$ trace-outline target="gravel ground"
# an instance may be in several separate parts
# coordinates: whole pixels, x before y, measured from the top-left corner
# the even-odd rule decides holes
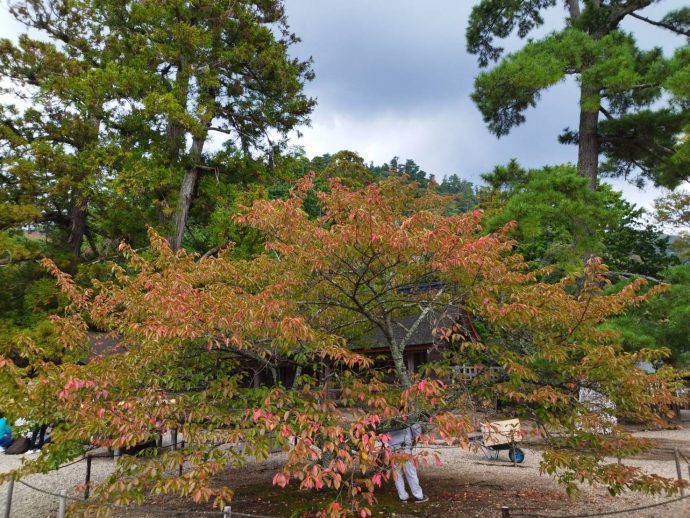
[[[53,496],[38,492],[15,481],[10,516],[12,518],[46,518],[55,516],[58,506],[58,498]],[[46,474],[29,475],[21,480],[37,488],[58,494],[61,489],[67,490],[67,495],[76,497],[83,496],[74,489],[80,484],[84,483],[87,462],[83,461]],[[91,480],[96,483],[103,481],[114,470],[115,462],[109,458],[94,458],[92,462]],[[8,472],[21,466],[23,460],[29,461],[38,455],[10,455],[0,454],[0,473]],[[0,485],[0,512],[4,512],[6,506],[7,490],[8,484]]]
[[[439,496],[443,497],[447,493],[449,498],[454,499],[459,496],[466,509],[458,508],[457,513],[443,513],[447,516],[500,516],[499,508],[504,504],[513,509],[512,514],[522,512],[548,515],[581,514],[628,509],[668,500],[663,496],[658,497],[635,494],[627,494],[617,497],[610,497],[604,488],[584,486],[581,495],[570,501],[560,486],[551,477],[539,475],[540,452],[529,448],[523,448],[526,453],[525,461],[517,468],[507,461],[504,453],[500,453],[505,462],[486,462],[480,454],[458,449],[443,450],[443,464],[439,466],[429,466],[420,470],[420,478],[428,477],[433,483],[430,493],[445,481],[449,484]],[[623,513],[619,516],[642,518],[672,518],[690,516],[690,499],[674,504],[645,511]],[[626,459],[625,464],[640,467],[649,473],[676,478],[675,461]],[[690,452],[690,430],[686,429],[684,435]],[[482,500],[486,505],[476,505]],[[487,494],[487,488],[493,494]]]
[[[458,516],[487,517],[500,516],[500,505],[508,505],[516,515],[521,508],[525,513],[548,515],[579,514],[619,510],[663,501],[668,498],[631,494],[612,498],[601,488],[585,487],[579,497],[570,501],[559,486],[549,476],[540,476],[538,468],[541,455],[538,450],[523,447],[526,452],[525,462],[516,468],[506,461],[506,452],[501,453],[502,462],[487,462],[481,453],[453,448],[439,448],[443,465],[437,466],[432,462],[420,468],[420,481],[431,499],[429,503],[415,506],[398,504],[392,482],[377,495],[381,504],[375,509],[374,516],[390,516],[451,517]],[[270,481],[282,456],[276,455],[266,463],[248,465],[240,470],[228,470],[219,481],[238,488],[232,505],[237,511],[288,517],[297,506],[313,499],[313,495],[295,491],[289,492],[271,487]],[[632,459],[625,459],[625,463],[641,467],[648,472],[670,477],[676,477],[675,462],[668,452],[670,444],[690,455],[690,424],[681,430],[642,432],[638,434],[659,441],[653,455]],[[15,484],[11,518],[45,518],[54,516],[58,505],[57,498],[34,491],[20,484]],[[81,462],[44,475],[33,475],[23,479],[34,486],[53,492],[66,488],[70,495],[78,496],[74,488],[84,481],[86,462]],[[672,518],[690,516],[690,499],[645,511],[627,512],[616,516],[640,518]],[[115,467],[112,459],[94,459],[92,467],[92,481],[103,481]],[[33,456],[16,456],[0,455],[0,472],[6,472],[19,466],[24,458],[30,460]],[[155,501],[162,507],[189,510],[188,517],[197,516],[194,511],[202,511],[183,500]],[[7,485],[0,487],[0,512],[4,511]],[[128,512],[118,516],[143,517],[148,515]],[[687,478],[687,466],[682,469]]]

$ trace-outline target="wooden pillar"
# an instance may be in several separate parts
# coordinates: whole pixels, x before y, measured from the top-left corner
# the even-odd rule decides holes
[[[89,455],[87,455],[86,460],[86,466],[85,485],[85,489],[84,496],[85,500],[89,498],[90,490],[91,473],[92,463],[92,457]]]
[[[5,507],[4,518],[10,518],[10,514],[13,494],[14,486],[14,479],[10,479],[8,482],[7,495]]]

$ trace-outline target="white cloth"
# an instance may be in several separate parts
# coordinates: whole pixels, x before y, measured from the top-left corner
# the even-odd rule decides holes
[[[390,447],[395,451],[405,450],[407,453],[411,453],[413,447],[422,430],[420,424],[414,424],[406,428],[389,432],[388,446]]]
[[[579,391],[579,402],[585,404],[589,411],[597,414],[600,418],[600,425],[588,430],[593,433],[607,435],[612,433],[614,427],[617,423],[617,417],[611,413],[616,411],[616,404],[604,395],[597,391],[589,388],[581,387]],[[579,424],[579,428],[586,428]]]
[[[31,438],[32,432],[31,428],[28,421],[23,418],[18,418],[14,423],[13,430],[18,429],[25,427],[24,432],[21,436],[27,438]],[[14,433],[15,437],[18,435]]]
[[[412,494],[415,498],[420,499],[424,497],[422,489],[420,485],[415,464],[411,460],[407,460],[403,466],[398,465],[393,469],[396,489],[401,500],[407,500],[409,495],[405,487],[405,478]],[[408,454],[412,454],[413,447],[417,438],[421,433],[421,429],[420,425],[416,424],[404,429],[390,432],[388,444],[394,451]]]
[[[419,482],[416,467],[412,461],[407,461],[403,467],[397,465],[394,469],[394,476],[395,484],[400,500],[407,500],[409,497],[405,487],[405,479],[406,479],[413,496],[418,499],[423,499],[423,492]],[[404,470],[404,479],[403,476],[403,468]]]

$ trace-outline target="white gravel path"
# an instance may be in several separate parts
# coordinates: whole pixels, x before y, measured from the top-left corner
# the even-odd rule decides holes
[[[440,477],[465,483],[490,486],[498,484],[551,491],[561,490],[552,478],[539,475],[538,465],[541,458],[539,451],[527,448],[527,456],[519,470],[503,464],[494,464],[486,461],[480,453],[454,448],[441,449],[442,466],[435,466],[433,462],[420,468],[421,481],[428,477]],[[586,498],[575,501],[569,511],[575,513],[608,511],[633,507],[667,500],[664,496],[647,496],[636,494],[628,494],[614,498],[608,497],[603,489],[586,487],[582,489]],[[34,491],[15,482],[10,518],[53,518],[58,508],[57,498]],[[24,480],[34,486],[56,493],[65,488],[69,495],[78,496],[74,488],[84,482],[86,462],[81,462],[50,473],[28,476]],[[638,518],[663,518],[690,517],[690,499],[681,502],[643,512],[621,514],[617,515]],[[676,478],[675,461],[663,459],[626,459],[624,463],[642,467],[646,472]],[[684,452],[690,452],[690,428],[687,424],[682,430],[641,432],[637,435],[658,439],[682,442]],[[92,480],[96,483],[103,481],[114,469],[115,461],[107,458],[95,458],[92,465]],[[0,454],[0,473],[8,472],[20,466],[23,459],[31,460],[35,455],[23,455],[13,456]],[[4,511],[8,484],[0,485],[0,517]],[[687,479],[687,469],[684,465],[684,475]]]
[[[528,493],[533,490],[563,494],[563,500],[567,502],[567,497],[556,481],[548,476],[539,474],[539,464],[541,460],[541,452],[521,445],[526,454],[525,460],[517,469],[507,462],[506,453],[501,453],[502,462],[486,461],[481,452],[471,452],[457,448],[445,449],[441,450],[442,464],[436,467],[433,462],[420,468],[420,479],[423,483],[425,478],[444,478],[457,480],[460,485],[475,486],[494,486],[499,492],[511,487],[517,490],[524,490]],[[582,494],[565,510],[551,511],[547,509],[535,509],[533,513],[559,515],[565,512],[576,514],[592,513],[628,509],[666,501],[669,497],[662,495],[649,496],[637,493],[627,493],[614,497],[609,496],[604,487],[581,486]],[[651,509],[647,511],[627,512],[612,517],[639,518],[690,518],[690,498],[683,501]],[[645,472],[656,474],[671,478],[676,478],[675,461],[624,459],[625,464],[642,468]],[[690,429],[684,429],[682,438],[688,441],[688,451],[690,451]],[[527,495],[525,507],[535,506]],[[688,479],[687,467],[683,466],[684,479]],[[616,462],[616,458],[609,461]]]
[[[35,491],[15,481],[12,500],[10,518],[46,518],[55,516],[58,508],[58,498]],[[33,486],[50,492],[57,493],[62,489],[67,490],[67,494],[74,497],[83,496],[75,491],[75,487],[85,482],[86,461],[83,461],[46,474],[39,474],[27,476],[22,480]],[[95,483],[103,482],[113,470],[115,465],[114,460],[109,458],[93,458],[92,463],[91,480]],[[4,473],[20,467],[24,458],[28,461],[38,455],[10,455],[0,454],[0,472]],[[6,506],[8,483],[0,485],[0,513],[4,513]]]

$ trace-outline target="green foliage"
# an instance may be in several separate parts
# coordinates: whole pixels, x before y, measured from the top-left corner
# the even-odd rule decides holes
[[[515,30],[520,38],[526,38],[532,30],[543,24],[542,11],[556,4],[555,0],[507,1],[483,0],[473,7],[467,31],[467,51],[477,54],[481,67],[501,59],[493,69],[483,72],[476,78],[473,98],[490,130],[500,138],[525,121],[526,111],[536,105],[543,91],[570,76],[575,76],[580,84],[580,126],[575,130],[566,129],[559,139],[562,143],[579,145],[578,169],[581,174],[592,179],[591,188],[595,188],[599,155],[606,157],[600,171],[608,175],[652,179],[655,183],[673,187],[687,177],[690,154],[686,140],[677,138],[681,131],[687,132],[690,122],[687,87],[689,83],[688,50],[682,47],[668,60],[658,47],[647,51],[638,48],[634,36],[620,30],[619,25],[626,16],[634,16],[657,26],[686,36],[690,35],[687,27],[690,10],[685,8],[670,13],[659,23],[636,14],[652,1],[592,2],[568,0],[570,15],[562,28],[536,40],[530,40],[518,51],[505,56],[495,40],[508,38]]]
[[[613,319],[606,327],[620,332],[626,349],[633,351],[649,348],[658,349],[665,348],[671,351],[670,360],[678,367],[690,367],[690,264],[673,267],[662,273],[662,279],[671,285],[668,291],[647,301],[638,307],[630,310],[624,315]]]
[[[250,257],[261,246],[257,236],[230,223],[239,206],[265,196],[266,186],[290,168],[297,168],[304,157],[281,157],[287,132],[306,120],[316,102],[303,93],[304,83],[312,79],[311,61],[292,58],[288,52],[297,39],[289,30],[281,0],[241,0],[230,6],[211,1],[181,3],[177,1],[141,2],[33,0],[11,3],[10,12],[27,30],[18,40],[0,39],[0,76],[3,96],[0,105],[0,275],[4,288],[0,303],[3,339],[22,329],[29,334],[60,306],[42,268],[32,261],[45,254],[81,282],[108,277],[94,262],[113,255],[122,241],[135,248],[148,247],[147,225],[170,237],[175,225],[184,227],[184,245],[199,253],[234,242],[233,254]],[[198,176],[188,195],[189,215],[177,219],[183,179],[190,171]],[[212,139],[221,146],[203,148]]]
[[[670,225],[679,229],[690,230],[690,192],[679,190],[655,200],[655,216],[661,223]]]
[[[340,178],[344,185],[352,188],[363,187],[373,182],[374,178],[365,164],[363,158],[356,153],[348,150],[342,150],[329,157],[328,165],[321,170],[318,177],[322,184],[327,184],[328,180],[332,178]]]
[[[412,159],[406,159],[403,163],[398,157],[394,157],[388,162],[377,166],[371,162],[367,164],[361,156],[352,151],[342,150],[335,153],[318,156],[308,160],[299,149],[295,154],[290,154],[280,158],[280,163],[276,165],[276,175],[278,179],[268,187],[269,198],[274,199],[279,198],[284,199],[288,197],[290,189],[294,181],[303,178],[310,170],[316,173],[314,184],[315,191],[308,194],[304,200],[304,209],[313,218],[322,214],[315,193],[328,190],[328,180],[337,177],[348,187],[360,187],[392,177],[404,177],[404,183],[416,183],[422,190],[436,181],[435,176],[427,173]],[[437,187],[437,193],[449,195],[455,200],[447,209],[453,213],[464,213],[477,205],[478,201],[473,184],[453,174],[445,178]]]
[[[555,264],[567,270],[579,267],[587,257],[593,254],[603,256],[606,263],[614,270],[652,275],[672,264],[675,258],[669,254],[666,238],[653,226],[643,222],[644,211],[624,201],[619,193],[614,191],[607,185],[601,185],[597,191],[588,190],[586,179],[578,175],[573,166],[546,167],[539,170],[524,170],[514,160],[505,166],[498,166],[490,173],[482,176],[493,191],[484,194],[483,207],[488,210],[490,229],[499,228],[510,221],[517,221],[517,227],[512,234],[518,241],[518,249],[529,260],[545,264]]]
[[[474,185],[472,182],[460,178],[455,174],[445,177],[436,190],[439,194],[450,195],[454,198],[454,211],[458,213],[466,212],[476,206],[479,202]]]
[[[670,226],[680,232],[674,237],[671,248],[682,261],[690,261],[690,193],[684,190],[677,190],[655,200],[655,217],[662,224]]]
[[[517,26],[519,37],[524,38],[533,28],[543,25],[543,19],[540,10],[556,5],[556,0],[484,0],[474,7],[471,14],[466,34],[468,52],[478,55],[480,66],[487,66],[490,61],[497,61],[504,49],[494,45],[494,38],[508,38]]]
[[[522,124],[525,120],[524,112],[529,108],[536,106],[541,91],[563,80],[566,74],[568,56],[574,61],[582,58],[577,55],[569,56],[571,46],[580,50],[587,38],[577,31],[569,31],[563,34],[553,34],[543,41],[528,43],[522,51],[508,56],[499,66],[488,72],[483,72],[475,79],[475,90],[472,97],[480,110],[491,131],[499,137],[508,134],[513,127]]]
[[[664,235],[657,226],[645,220],[645,209],[640,209],[620,198],[616,193],[612,192],[614,203],[620,210],[621,218],[607,229],[603,237],[604,249],[603,257],[605,262],[612,270],[650,276],[655,276],[667,268],[678,263],[679,259],[672,247],[668,236]]]
[[[247,259],[263,251],[263,240],[257,232],[235,223],[233,219],[243,208],[250,206],[255,200],[268,198],[266,188],[260,184],[252,184],[250,185],[229,185],[223,191],[223,202],[216,204],[206,228],[211,241],[206,245],[206,250],[216,246],[226,246],[232,242],[231,256]]]
[[[500,228],[510,221],[517,221],[517,227],[513,234],[520,244],[518,249],[524,254],[527,260],[537,260],[546,264],[559,264],[568,269],[581,265],[588,254],[600,254],[603,250],[602,237],[605,229],[617,216],[607,205],[605,195],[601,192],[592,192],[587,189],[587,180],[578,175],[572,166],[547,167],[542,170],[527,171],[516,169],[514,163],[505,168],[497,167],[493,174],[483,176],[489,183],[506,185],[505,204],[501,212],[490,219],[488,225],[491,229]],[[515,178],[507,179],[506,175],[511,169],[518,172]]]
[[[6,203],[0,203],[0,230],[7,229],[18,226],[36,219],[40,215],[40,211],[33,205],[26,205]]]

